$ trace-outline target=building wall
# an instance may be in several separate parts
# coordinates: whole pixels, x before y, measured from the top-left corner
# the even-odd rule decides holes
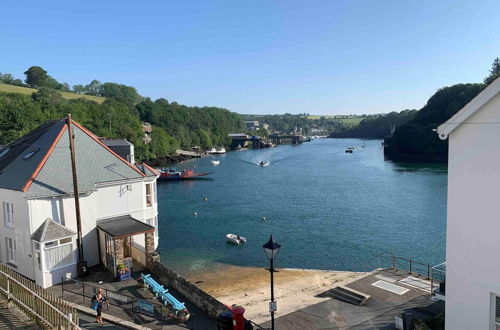
[[[98,241],[97,237],[96,222],[102,219],[129,214],[134,218],[145,222],[149,218],[157,217],[157,203],[154,195],[152,207],[147,207],[145,197],[146,192],[145,181],[138,181],[127,184],[117,184],[98,187],[96,191],[89,194],[80,195],[80,205],[82,224],[82,233],[84,249],[84,257],[90,267],[100,263]],[[16,222],[16,242],[24,242],[18,245],[18,271],[30,278],[35,279],[33,268],[34,263],[31,254],[31,234],[49,217],[77,233],[77,228],[75,206],[73,197],[58,197],[37,199],[26,201],[20,192],[0,190],[0,201],[15,201],[16,215],[23,219],[23,227],[18,227]],[[5,235],[13,229],[0,230],[0,252],[2,256],[0,260],[4,261],[6,256],[5,247]],[[134,237],[134,246],[138,249],[144,251],[144,234]],[[49,277],[45,276],[44,285],[53,282],[51,278],[60,280],[61,274],[65,274],[67,270],[61,270]],[[146,182],[154,184],[153,194],[156,194],[156,180],[148,178]],[[3,198],[2,191],[9,192]],[[75,244],[75,254],[78,248]]]
[[[466,122],[452,132],[449,137],[448,200],[446,302],[446,330],[473,329],[489,329],[492,316],[491,293],[500,294],[500,265],[497,255],[500,250],[500,214],[499,210],[500,186],[500,128],[498,124],[476,124],[485,122],[494,123],[500,122],[500,95],[497,95]]]
[[[17,267],[11,267],[15,270],[25,276],[30,278],[34,278],[34,261],[31,240],[29,216],[29,208],[22,192],[4,189],[0,189],[0,244],[0,260],[3,264],[7,262],[6,236],[15,239],[16,245],[16,255]],[[14,204],[14,224],[15,228],[10,228],[5,225],[2,202],[8,202]]]

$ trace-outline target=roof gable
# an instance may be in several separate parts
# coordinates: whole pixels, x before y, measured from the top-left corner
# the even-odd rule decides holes
[[[450,118],[444,123],[440,125],[437,129],[438,134],[440,139],[445,140],[452,131],[462,124],[469,118],[483,107],[489,101],[496,96],[500,94],[500,76],[492,82],[475,97],[470,101],[460,110],[454,115]]]
[[[83,193],[94,191],[97,183],[101,183],[134,179],[139,179],[145,176],[141,172],[100,142],[93,134],[82,128],[82,126],[76,124],[72,126],[75,139],[75,145],[76,165],[79,191]],[[68,130],[65,130],[46,162],[34,179],[29,187],[25,192],[26,197],[46,197],[64,194],[73,194],[73,184],[71,162],[69,147],[69,141]]]
[[[71,230],[49,218],[47,218],[37,230],[32,234],[31,239],[38,242],[42,243],[54,240],[68,237],[76,235],[77,233]]]
[[[45,197],[73,194],[73,184],[68,132],[65,118],[44,124],[31,132],[0,150],[0,156],[2,150],[9,148],[8,152],[0,158],[0,188],[23,191],[26,198]],[[96,184],[117,181],[140,179],[146,176],[143,172],[122,158],[101,142],[99,138],[79,124],[73,121],[73,132],[75,137],[76,165],[80,192],[84,193],[96,190]]]

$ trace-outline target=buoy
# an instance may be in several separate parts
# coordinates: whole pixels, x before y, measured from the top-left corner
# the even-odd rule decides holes
[[[206,197],[202,199],[204,200],[202,201],[208,201],[208,198]]]
[[[194,212],[193,215],[194,216],[196,217],[198,214],[197,212]]]
[[[266,219],[265,215],[263,218],[262,216],[262,220],[266,220]]]

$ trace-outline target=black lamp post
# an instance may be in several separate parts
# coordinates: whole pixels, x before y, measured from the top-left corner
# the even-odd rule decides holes
[[[273,274],[278,270],[274,270],[273,261],[276,257],[281,247],[281,245],[275,242],[271,234],[269,241],[263,245],[264,252],[265,250],[266,255],[270,261],[270,268],[269,268],[271,280],[271,300],[270,304],[271,322],[271,329],[274,330],[274,313],[276,310],[276,304],[274,300],[274,289]]]

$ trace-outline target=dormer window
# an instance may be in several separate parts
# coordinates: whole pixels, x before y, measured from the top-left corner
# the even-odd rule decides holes
[[[34,149],[29,152],[23,156],[23,159],[26,160],[30,159],[30,158],[40,150],[39,148],[35,149]]]
[[[10,150],[10,148],[6,148],[0,151],[0,158],[1,158],[7,154]]]

